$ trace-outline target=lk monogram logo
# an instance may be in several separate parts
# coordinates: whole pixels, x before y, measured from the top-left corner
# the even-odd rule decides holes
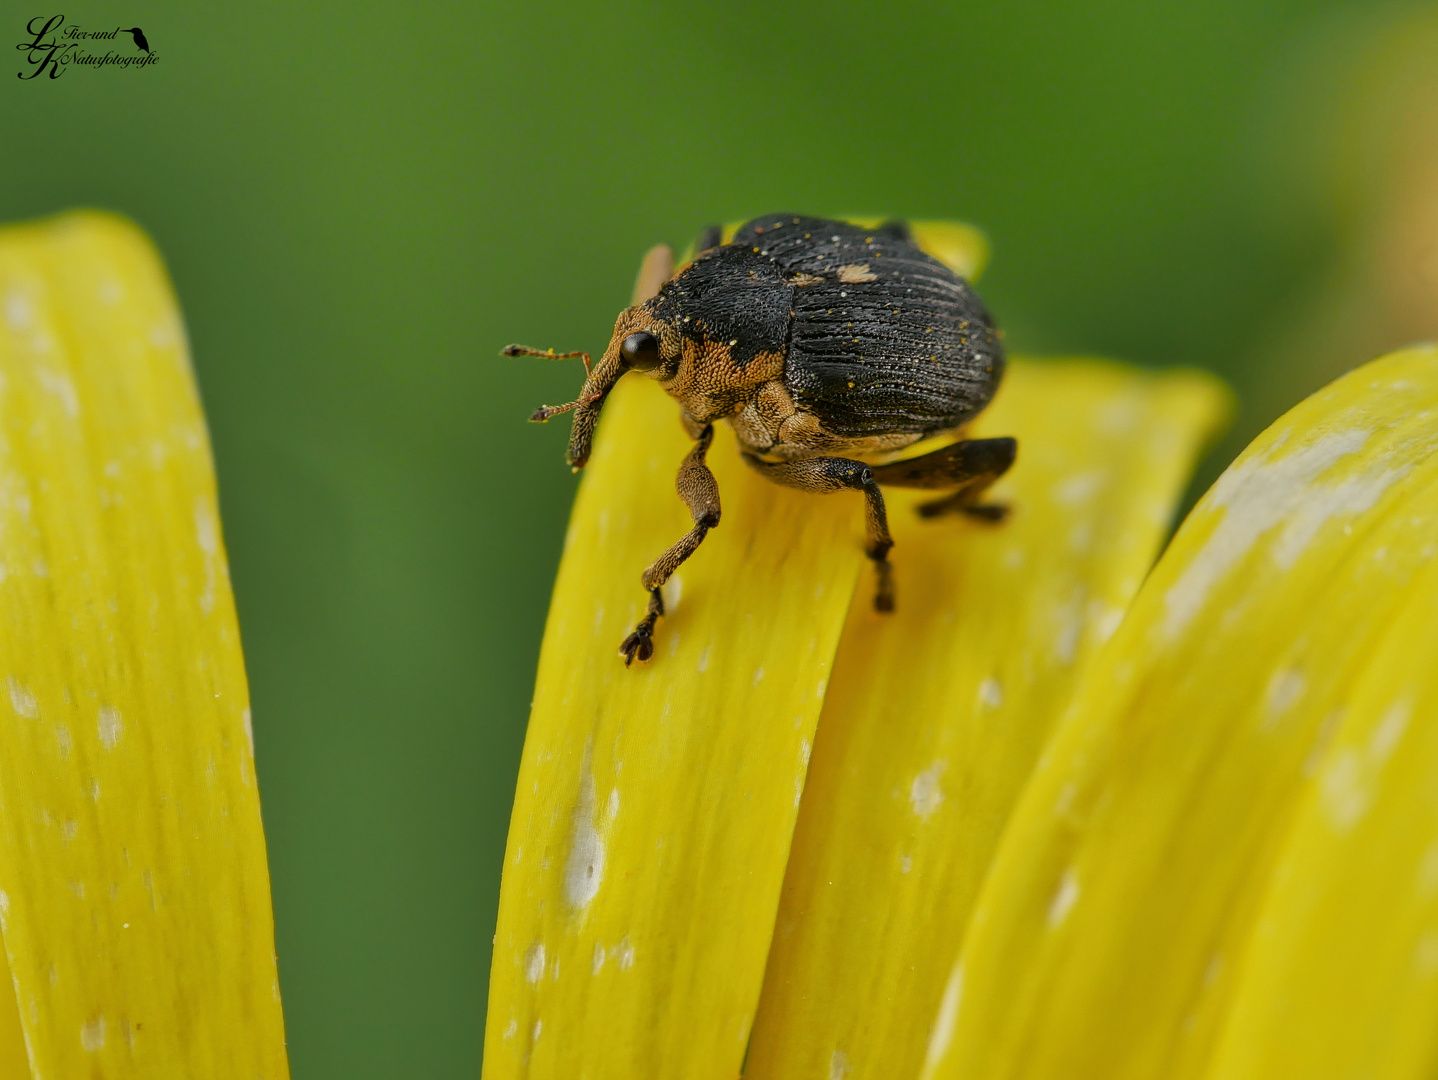
[[[63,15],[33,17],[26,25],[27,38],[15,47],[25,55],[29,70],[21,70],[16,76],[24,81],[47,75],[51,79],[57,78],[70,67],[92,68],[97,69],[107,67],[139,69],[155,65],[158,60],[142,30],[138,27],[100,31],[85,31],[77,24],[66,25]],[[125,44],[133,43],[134,52],[109,51],[103,54],[93,52],[83,43],[95,40],[113,41],[121,34],[130,36]]]

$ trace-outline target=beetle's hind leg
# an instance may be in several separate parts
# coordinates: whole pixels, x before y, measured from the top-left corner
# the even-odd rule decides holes
[[[920,504],[917,509],[921,516],[930,518],[955,511],[986,522],[1001,522],[1010,511],[1006,504],[978,502],[980,496],[1010,468],[1016,458],[1017,444],[1013,438],[1004,437],[961,441],[919,457],[874,467],[874,477],[880,485],[928,489],[957,488],[952,494]]]
[[[647,661],[653,654],[653,631],[657,620],[665,613],[661,588],[680,565],[696,551],[709,531],[719,523],[721,510],[717,482],[705,462],[705,456],[712,443],[713,425],[706,425],[701,430],[694,446],[681,464],[676,481],[676,489],[689,510],[694,523],[694,527],[652,563],[642,574],[642,585],[651,594],[645,617],[622,643],[619,650],[628,666],[636,659]]]
[[[872,468],[861,461],[835,457],[810,458],[776,463],[767,462],[752,454],[744,453],[745,461],[773,482],[811,492],[826,493],[848,488],[863,491],[866,501],[867,555],[874,562],[877,575],[877,586],[874,604],[877,611],[888,612],[894,609],[894,590],[891,567],[886,556],[894,544],[889,532],[884,500]]]

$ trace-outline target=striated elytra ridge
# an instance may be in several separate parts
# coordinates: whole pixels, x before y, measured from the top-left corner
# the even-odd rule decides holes
[[[956,427],[977,413],[991,398],[1003,373],[1004,353],[990,314],[967,282],[914,244],[901,225],[872,229],[800,215],[773,214],[743,224],[728,244],[701,257],[694,270],[713,261],[714,303],[703,306],[717,318],[735,321],[733,338],[776,346],[781,327],[786,351],[784,383],[800,408],[818,414],[833,433],[853,437],[892,432],[933,432]]]

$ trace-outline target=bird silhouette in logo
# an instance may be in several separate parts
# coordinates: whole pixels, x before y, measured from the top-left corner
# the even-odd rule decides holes
[[[132,35],[136,46],[147,53],[151,52],[150,51],[147,39],[140,28],[136,27],[123,31]]]

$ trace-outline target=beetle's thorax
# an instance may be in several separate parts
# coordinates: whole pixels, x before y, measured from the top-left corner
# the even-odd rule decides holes
[[[689,265],[652,299],[621,314],[609,351],[615,351],[626,336],[642,330],[654,334],[661,343],[661,364],[647,375],[656,379],[694,421],[704,424],[736,414],[766,385],[782,381],[789,319],[790,286],[782,279],[773,263],[746,250],[722,247]]]

